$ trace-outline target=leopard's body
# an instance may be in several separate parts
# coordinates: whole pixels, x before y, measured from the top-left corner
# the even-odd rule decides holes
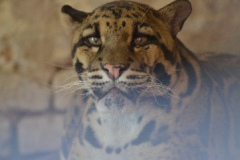
[[[79,77],[78,87],[82,90],[83,97],[81,106],[75,106],[70,110],[66,124],[66,130],[62,145],[62,159],[75,160],[198,160],[238,160],[240,153],[240,127],[238,123],[240,115],[240,60],[237,56],[223,55],[201,55],[197,57],[182,44],[176,36],[181,29],[184,22],[191,12],[191,4],[186,0],[178,0],[157,11],[146,5],[125,1],[119,1],[108,3],[89,13],[78,11],[68,6],[63,7],[62,12],[66,14],[72,27],[73,39],[72,57],[74,65]]]

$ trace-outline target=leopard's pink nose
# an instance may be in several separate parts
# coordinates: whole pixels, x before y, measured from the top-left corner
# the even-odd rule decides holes
[[[103,69],[107,71],[108,72],[108,76],[114,80],[118,79],[123,71],[127,69],[128,67],[124,65],[120,64],[119,65],[105,64],[103,67]]]

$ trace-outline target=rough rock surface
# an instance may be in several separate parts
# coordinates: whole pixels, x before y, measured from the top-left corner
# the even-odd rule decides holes
[[[23,75],[19,75],[16,73],[1,73],[0,76],[0,100],[1,104],[0,111],[15,110],[27,111],[38,112],[42,111],[47,110],[50,104],[50,94],[51,96],[50,90],[47,86],[46,84],[42,84],[38,83],[30,78],[30,77]]]
[[[23,118],[19,123],[18,128],[17,128],[19,140],[18,142],[21,154],[25,155],[33,153],[54,151],[59,148],[60,144],[61,132],[63,129],[63,120],[61,115],[55,114],[45,114],[47,115],[35,116],[31,116]]]

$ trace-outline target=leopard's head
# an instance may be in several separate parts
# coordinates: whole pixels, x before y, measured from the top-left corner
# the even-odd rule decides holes
[[[79,84],[79,88],[86,90],[88,94],[92,96],[97,103],[105,99],[104,103],[110,102],[118,105],[117,109],[123,107],[122,101],[124,100],[128,103],[133,104],[144,101],[148,97],[169,95],[170,89],[177,79],[177,71],[179,56],[175,51],[175,41],[177,33],[181,30],[183,24],[191,12],[191,4],[186,0],[178,0],[159,10],[155,10],[149,6],[133,2],[123,1],[117,1],[109,3],[99,7],[90,13],[79,11],[69,6],[63,6],[62,11],[67,18],[72,30],[73,35],[72,48],[72,53],[73,63],[80,79]]]

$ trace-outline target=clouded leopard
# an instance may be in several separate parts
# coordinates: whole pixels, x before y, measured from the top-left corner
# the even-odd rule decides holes
[[[235,160],[240,159],[240,63],[239,57],[231,55],[214,54],[196,55],[186,48],[177,37],[178,32],[182,29],[184,23],[190,14],[192,9],[189,0],[177,0],[159,10],[143,4],[127,1],[115,1],[102,5],[90,13],[76,10],[69,6],[63,6],[62,11],[71,29],[72,37],[72,58],[74,67],[79,78],[78,86],[84,96],[80,101],[83,103],[79,106],[74,106],[70,113],[66,122],[66,131],[62,141],[61,159],[76,160]]]

